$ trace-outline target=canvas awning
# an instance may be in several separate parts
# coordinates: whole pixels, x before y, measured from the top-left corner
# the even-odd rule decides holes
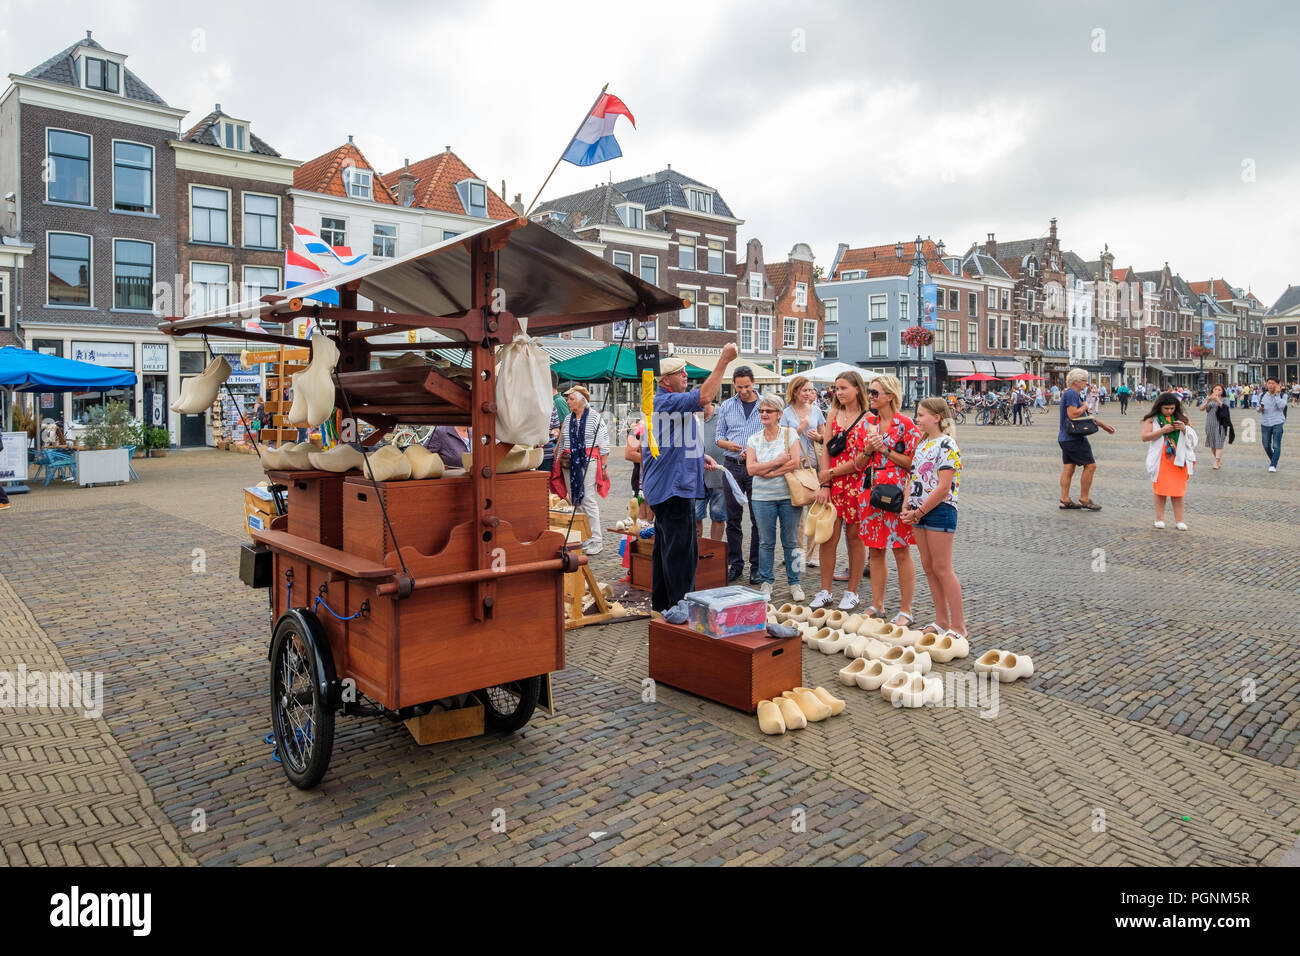
[[[0,349],[0,386],[18,391],[53,393],[84,390],[102,391],[136,385],[137,378],[133,371],[96,365],[14,347],[7,346]]]
[[[958,378],[976,373],[975,364],[972,360],[960,359],[939,359],[945,365],[947,377],[954,378]]]
[[[497,272],[495,282],[504,295],[504,308],[517,317],[529,317],[528,334],[536,336],[619,321],[643,307],[647,316],[683,309],[683,300],[609,263],[537,224],[520,219],[492,223],[392,259],[372,259],[356,267],[252,301],[247,301],[161,323],[162,331],[177,333],[219,326],[240,327],[244,320],[257,317],[264,323],[277,321],[276,313],[290,314],[292,301],[357,283],[357,295],[398,314],[436,317],[461,314],[471,308],[471,247],[485,240],[498,247],[491,253]]]
[[[613,373],[622,380],[635,380],[641,378],[636,368],[635,350],[611,344],[605,348],[552,364],[551,368],[561,380],[592,382],[608,380]],[[711,372],[687,363],[688,378],[706,378]]]
[[[994,374],[1001,378],[1008,378],[1012,376],[1025,374],[1026,370],[1022,363],[1016,361],[1002,360],[994,360],[992,363],[995,369]]]
[[[995,376],[995,378],[998,374],[995,369],[993,361],[985,360],[973,360],[974,372]]]

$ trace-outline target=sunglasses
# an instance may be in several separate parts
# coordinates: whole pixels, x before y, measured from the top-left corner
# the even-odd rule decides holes
[[[868,395],[872,397],[879,397],[881,394],[880,390],[870,389],[868,391]]]

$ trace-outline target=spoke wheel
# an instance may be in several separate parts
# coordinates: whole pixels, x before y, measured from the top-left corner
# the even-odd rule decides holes
[[[271,657],[271,711],[277,752],[283,769],[290,782],[300,789],[310,789],[316,786],[325,774],[331,757],[335,726],[335,712],[327,699],[328,687],[333,683],[332,662],[327,659],[328,647],[317,627],[313,628],[300,611],[283,617],[275,632]]]
[[[988,423],[989,419],[989,414],[988,409],[981,409],[976,413],[975,420],[975,425],[984,425]]]
[[[538,676],[519,681],[487,688],[478,692],[484,706],[484,722],[486,730],[504,733],[512,733],[522,728],[529,722],[539,699],[542,677]]]

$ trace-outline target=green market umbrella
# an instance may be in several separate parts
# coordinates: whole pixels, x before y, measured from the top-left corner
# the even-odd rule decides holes
[[[611,345],[605,348],[552,364],[552,369],[561,380],[584,382],[607,381],[614,375],[623,380],[639,380],[634,349],[625,346]],[[687,363],[687,372],[689,378],[707,378],[711,372]]]

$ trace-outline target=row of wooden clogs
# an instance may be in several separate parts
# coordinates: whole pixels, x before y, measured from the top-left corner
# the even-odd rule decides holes
[[[788,730],[804,729],[809,722],[817,722],[839,714],[845,709],[846,702],[833,696],[823,687],[813,688],[797,687],[772,700],[763,700],[758,703],[757,716],[760,729],[764,734],[775,735],[783,734]]]

